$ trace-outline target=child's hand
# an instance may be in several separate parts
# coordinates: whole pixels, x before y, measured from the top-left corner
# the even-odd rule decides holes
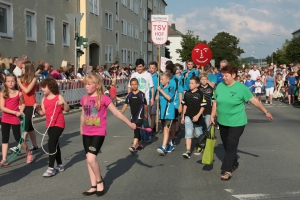
[[[199,120],[199,116],[197,115],[195,116],[194,116],[192,120],[193,122],[197,122]]]
[[[160,92],[161,91],[161,87],[159,86],[157,86],[157,90]]]
[[[210,124],[216,125],[215,124],[215,119],[216,118],[212,117],[210,119]]]
[[[148,115],[143,116],[146,118],[144,119],[148,119]]]
[[[131,123],[130,125],[129,123],[129,127],[133,130],[137,129],[136,128],[136,124],[135,123]]]
[[[18,117],[21,116],[22,113],[20,112],[16,112],[16,116]]]
[[[185,121],[183,117],[181,120],[181,124],[184,124]]]

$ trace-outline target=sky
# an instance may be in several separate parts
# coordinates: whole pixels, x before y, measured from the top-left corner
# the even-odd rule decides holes
[[[240,57],[247,57],[264,58],[268,55],[270,55],[283,45],[286,39],[292,39],[292,32],[300,29],[300,0],[211,0],[207,1],[203,0],[165,0],[168,5],[166,8],[166,14],[169,15],[169,23],[175,23],[177,30],[184,34],[189,30],[194,31],[194,34],[199,36],[201,40],[205,40],[209,42],[219,32],[224,31],[229,33],[240,39],[240,47],[246,52]]]

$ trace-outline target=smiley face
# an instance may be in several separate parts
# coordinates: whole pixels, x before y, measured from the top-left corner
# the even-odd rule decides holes
[[[192,58],[194,62],[198,65],[203,66],[209,63],[212,58],[212,52],[210,48],[205,44],[204,43],[200,43],[195,46],[192,51]]]

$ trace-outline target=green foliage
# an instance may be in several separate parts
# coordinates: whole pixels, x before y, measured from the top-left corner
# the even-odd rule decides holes
[[[176,53],[179,53],[182,61],[187,61],[185,60],[191,59],[192,50],[194,47],[196,45],[200,43],[206,43],[206,41],[202,41],[200,40],[198,35],[194,36],[194,32],[189,30],[188,30],[187,34],[183,35],[182,34],[181,49],[176,49]]]
[[[239,47],[238,46],[239,42],[238,38],[225,32],[220,32],[213,38],[211,42],[208,43],[213,53],[213,59],[215,59],[216,65],[217,66],[219,66],[220,62],[224,59],[228,60],[229,62],[230,63],[237,67],[241,67],[241,64],[238,57],[243,53],[245,53],[244,50]]]
[[[293,62],[300,62],[300,35],[299,37],[293,38],[289,43],[286,48],[286,59],[290,60],[289,61],[289,62],[285,64],[287,64]]]

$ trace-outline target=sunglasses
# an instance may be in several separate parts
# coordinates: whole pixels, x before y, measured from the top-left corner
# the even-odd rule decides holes
[[[176,70],[181,70],[181,68],[176,68]]]

